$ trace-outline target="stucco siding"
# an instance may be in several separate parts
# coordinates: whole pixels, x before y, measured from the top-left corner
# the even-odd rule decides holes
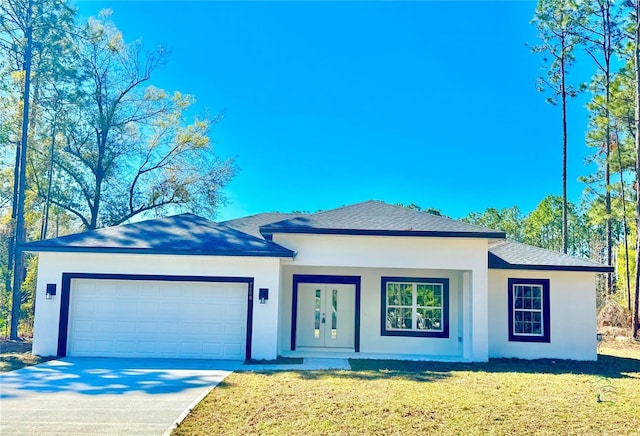
[[[583,360],[597,360],[595,282],[595,273],[584,272],[530,271],[522,270],[489,270],[489,357],[514,357],[531,359],[538,358],[549,358]],[[508,304],[508,278],[550,279],[550,291],[550,343],[541,343],[509,341]]]
[[[280,350],[288,350],[290,346],[291,326],[292,278],[294,274],[348,275],[361,276],[361,296],[360,353],[421,354],[427,356],[457,356],[462,360],[487,361],[488,355],[487,239],[461,238],[425,238],[323,235],[275,234],[274,241],[296,252],[294,260],[283,260],[282,288],[283,304],[280,311]],[[450,282],[450,329],[448,338],[382,336],[380,331],[381,315],[381,276],[428,278],[448,278]]]
[[[254,291],[252,349],[252,357],[258,359],[271,359],[277,357],[277,344],[279,293],[280,285],[279,264],[280,260],[276,258],[148,255],[125,254],[62,253],[40,253],[36,297],[36,309],[34,330],[33,353],[39,355],[57,355],[57,349],[61,299],[62,273],[84,273],[162,275],[219,277],[245,277],[254,278]],[[46,283],[55,283],[59,294],[49,300],[45,299]],[[269,288],[269,301],[265,304],[259,304],[257,297],[259,288]]]
[[[329,275],[358,276],[361,280],[360,353],[405,354],[448,357],[462,357],[462,330],[463,318],[461,302],[462,298],[461,273],[456,271],[439,270],[342,268],[334,267],[288,267],[283,268],[283,302],[289,302],[288,308],[282,311],[280,341],[284,350],[290,350],[293,274],[314,275]],[[449,338],[442,338],[386,336],[381,336],[381,279],[384,276],[415,278],[449,278]]]

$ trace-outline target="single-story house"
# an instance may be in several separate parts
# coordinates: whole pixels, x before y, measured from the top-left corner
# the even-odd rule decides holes
[[[272,359],[278,356],[332,356],[461,361],[485,361],[491,357],[544,358],[596,360],[596,274],[612,272],[609,266],[507,240],[504,233],[443,217],[377,201],[370,201],[313,214],[266,213],[218,223],[187,213],[25,244],[25,250],[39,254],[33,351],[37,355],[194,358],[215,359]]]

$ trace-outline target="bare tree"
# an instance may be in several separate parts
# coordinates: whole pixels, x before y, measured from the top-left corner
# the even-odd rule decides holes
[[[50,201],[77,217],[87,229],[122,223],[138,214],[183,209],[212,215],[221,200],[220,190],[236,171],[232,160],[219,160],[215,154],[207,132],[217,118],[186,121],[186,111],[194,102],[192,97],[177,92],[169,93],[150,85],[151,75],[168,60],[169,53],[162,48],[146,53],[138,42],[126,43],[117,28],[108,21],[108,12],[89,20],[76,44],[75,55],[79,63],[79,84],[75,104],[65,110],[65,145],[55,158],[59,179]]]

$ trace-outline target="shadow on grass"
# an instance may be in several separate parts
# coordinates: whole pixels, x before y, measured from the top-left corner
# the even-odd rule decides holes
[[[518,373],[571,374],[580,374],[598,376],[609,378],[640,378],[640,360],[629,358],[604,355],[599,355],[597,361],[590,362],[552,359],[525,360],[521,359],[491,359],[485,363],[461,363],[406,361],[384,360],[351,359],[350,364],[353,370],[378,373],[382,376],[386,374],[418,373],[435,374],[446,374],[454,371],[459,372]]]
[[[525,360],[521,359],[492,359],[485,363],[464,363],[392,360],[354,359],[349,360],[352,370],[292,371],[298,378],[306,380],[312,379],[333,378],[372,380],[386,378],[395,378],[423,382],[433,382],[447,379],[455,372],[515,373],[540,374],[579,374],[590,375],[609,379],[624,378],[635,378],[640,380],[640,360],[631,358],[620,357],[605,355],[599,355],[597,361],[590,362],[552,359]],[[278,371],[259,371],[264,375],[272,375]]]

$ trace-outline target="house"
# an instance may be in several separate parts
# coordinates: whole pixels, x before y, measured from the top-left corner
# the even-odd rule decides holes
[[[506,240],[505,233],[381,202],[371,201],[313,214],[264,214],[218,223],[187,213],[30,243],[24,249],[39,254],[33,351],[37,355],[195,358],[218,359],[272,359],[278,356],[335,356],[463,361],[485,361],[491,357],[546,358],[596,360],[595,274],[612,272],[612,267]]]

